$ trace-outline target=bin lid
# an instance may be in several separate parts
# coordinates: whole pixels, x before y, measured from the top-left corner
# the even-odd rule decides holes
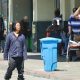
[[[58,43],[61,42],[61,39],[57,38],[49,37],[44,38],[40,39],[41,42],[46,41],[57,41]]]

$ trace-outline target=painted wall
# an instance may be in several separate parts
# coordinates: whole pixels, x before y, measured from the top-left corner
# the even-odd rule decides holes
[[[66,19],[67,21],[69,17],[71,13],[71,11],[70,0],[60,0],[60,9],[62,16],[63,14],[63,18],[64,22]]]
[[[71,13],[74,13],[72,11],[75,6],[75,0],[70,0],[70,7],[71,11],[70,9]]]
[[[38,7],[37,5],[38,11],[38,15],[37,16],[39,21],[42,21],[40,20],[45,21],[47,20],[48,21],[52,20],[54,13],[54,0],[49,0],[51,1],[47,0],[38,0]]]
[[[80,0],[75,0],[75,6],[78,7],[80,6]]]
[[[54,0],[49,0],[51,1],[47,0],[33,0],[33,21],[51,21],[54,15],[54,8],[55,10],[54,4]]]

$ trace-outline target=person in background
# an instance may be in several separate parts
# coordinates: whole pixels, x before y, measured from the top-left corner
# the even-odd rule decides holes
[[[52,25],[53,25],[53,21],[56,20],[57,22],[57,24],[62,30],[63,26],[62,15],[60,14],[60,10],[58,9],[56,9],[54,13],[55,16],[52,21]]]
[[[46,33],[47,38],[48,37],[59,38],[61,39],[61,35],[60,34],[61,30],[59,26],[58,24],[57,26],[57,21],[55,19],[53,22],[53,25],[50,25],[46,30],[47,35]],[[61,55],[62,53],[61,54],[62,46],[60,42],[58,45],[58,54]]]
[[[73,8],[73,14],[70,15],[68,22],[68,35],[73,35],[72,27],[71,26],[71,22],[74,17],[74,13],[76,12],[77,8],[75,8],[77,7]],[[75,18],[75,20],[76,20],[76,19]]]
[[[7,26],[9,26],[7,24],[7,19],[5,15],[4,20],[4,25],[5,29],[4,34],[6,37],[8,28]]]
[[[77,42],[79,42],[80,40],[80,6],[77,10],[77,8],[73,8],[73,13],[70,18],[68,22],[69,27],[68,25],[69,32],[68,33],[70,36],[73,32],[73,40]],[[80,50],[76,51],[77,59],[76,57],[76,61],[78,59],[80,59]]]
[[[58,36],[60,36],[62,40],[61,47],[62,47],[61,54],[62,55],[66,54],[66,47],[67,49],[66,44],[67,44],[66,39],[66,35],[64,34],[66,34],[64,30],[64,25],[63,21],[62,16],[60,13],[60,9],[56,9],[54,12],[55,17],[54,17],[52,21],[52,25],[53,25],[53,21],[56,20],[57,22],[58,27],[59,26],[60,31],[60,35]]]
[[[3,36],[3,40],[1,42],[2,48],[2,52],[4,52],[5,40],[7,33],[7,20],[6,15],[3,19],[4,25],[4,29]]]
[[[21,21],[22,28],[22,32],[26,38],[30,35],[29,34],[28,32],[30,31],[29,26],[28,16],[24,16],[24,17]]]
[[[24,16],[24,17],[21,21],[22,28],[22,32],[24,35],[26,39],[27,37],[27,51],[31,51],[31,46],[30,45],[31,43],[32,31],[29,25],[29,21],[28,16]]]
[[[4,44],[3,46],[5,38],[5,34],[4,33],[6,29],[5,29],[3,17],[1,15],[0,18],[0,51],[3,52],[4,50]]]
[[[9,24],[9,29],[8,30],[10,34],[13,30],[13,24],[12,20]]]
[[[57,38],[61,38],[60,33],[60,28],[57,24],[57,21],[55,19],[53,22],[53,25],[51,25],[45,30],[47,31],[49,35],[46,36],[48,37],[52,37]]]
[[[6,40],[4,51],[4,60],[9,60],[9,65],[7,71],[5,75],[5,80],[10,80],[10,79],[12,75],[13,70],[16,68],[17,68],[18,72],[18,80],[24,80],[23,74],[24,72],[24,66],[23,68],[24,64],[24,60],[28,59],[27,58],[27,51],[25,43],[25,37],[21,32],[21,26],[20,22],[16,22],[14,25],[14,31],[8,34]]]

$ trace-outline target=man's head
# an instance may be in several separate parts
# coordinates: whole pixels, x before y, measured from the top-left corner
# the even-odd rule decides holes
[[[28,22],[28,16],[24,16],[23,20],[26,22],[27,20]]]
[[[56,17],[59,17],[60,15],[60,10],[58,9],[56,9],[54,13]]]
[[[73,13],[77,10],[76,6],[74,9],[73,7]]]
[[[14,31],[21,32],[21,27],[22,29],[21,25],[22,24],[18,21],[14,23],[13,22]]]

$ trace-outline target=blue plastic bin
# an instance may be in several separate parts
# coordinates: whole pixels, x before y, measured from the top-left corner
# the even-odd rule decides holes
[[[53,71],[57,69],[57,44],[61,42],[61,39],[49,37],[45,38],[40,39],[41,55],[41,57],[44,61],[44,70],[47,71]]]

